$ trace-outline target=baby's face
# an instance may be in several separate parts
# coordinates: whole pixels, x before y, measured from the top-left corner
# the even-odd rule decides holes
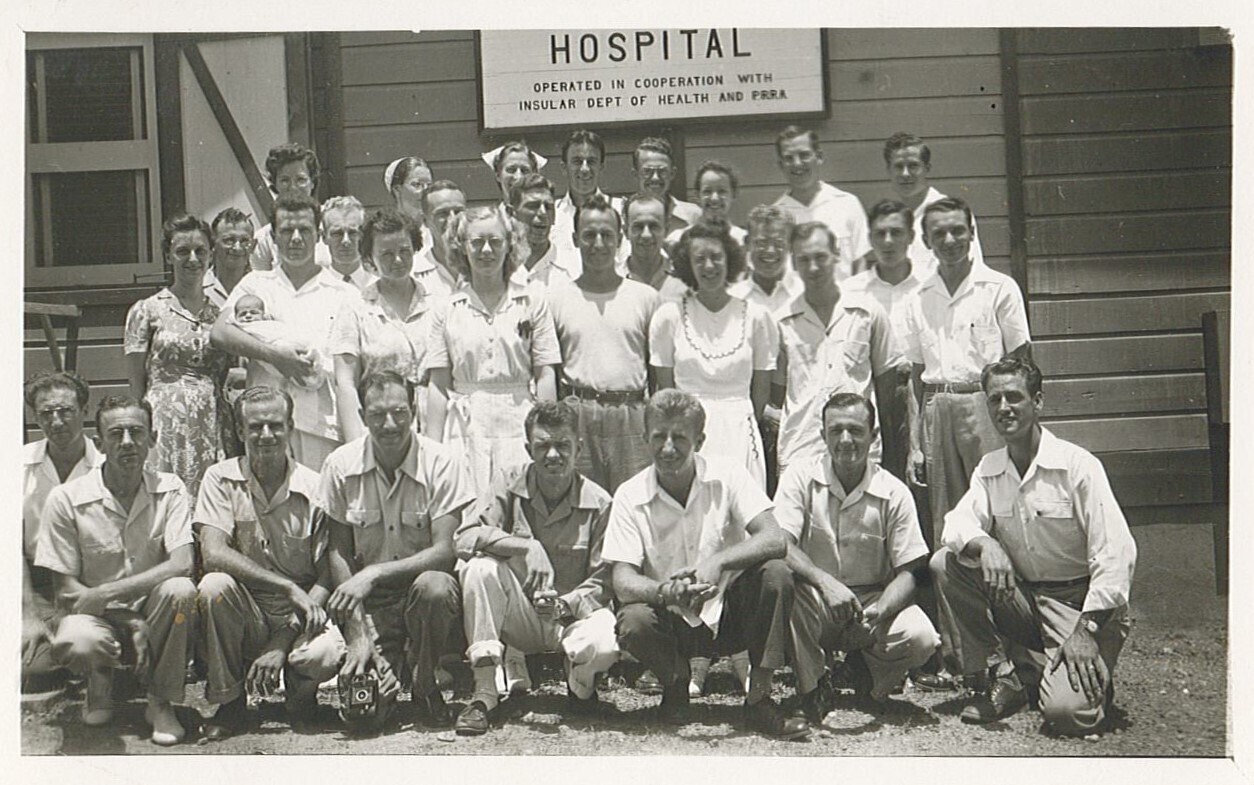
[[[249,323],[264,320],[266,315],[264,305],[259,299],[251,298],[245,298],[237,303],[235,309],[235,315],[238,322],[245,323]]]

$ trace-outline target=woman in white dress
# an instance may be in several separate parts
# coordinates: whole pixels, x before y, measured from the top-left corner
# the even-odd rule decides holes
[[[764,309],[728,294],[727,283],[740,275],[746,265],[741,247],[730,235],[727,223],[701,221],[688,229],[673,249],[673,273],[690,288],[681,301],[664,303],[655,314],[650,327],[650,363],[655,369],[658,388],[674,387],[697,397],[706,411],[705,441],[700,450],[703,455],[718,456],[743,463],[765,489],[765,458],[758,423],[769,398],[771,376],[776,364],[779,336],[777,326]]]
[[[527,460],[523,422],[534,400],[556,400],[555,366],[562,362],[553,321],[543,297],[534,296],[529,288],[509,281],[511,273],[528,254],[522,227],[498,208],[481,207],[468,210],[452,219],[446,232],[449,250],[457,265],[469,269],[469,281],[432,311],[426,361],[430,383],[427,422],[430,436],[462,451],[476,492],[488,493],[492,478],[504,468]]]

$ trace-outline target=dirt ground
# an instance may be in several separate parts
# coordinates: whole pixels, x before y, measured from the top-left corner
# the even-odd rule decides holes
[[[550,678],[530,695],[507,700],[492,731],[484,737],[466,738],[421,726],[403,701],[391,728],[372,739],[346,736],[336,722],[333,691],[321,695],[325,729],[309,736],[292,733],[284,721],[282,703],[264,703],[254,708],[258,723],[250,732],[213,744],[193,732],[185,745],[163,749],[148,742],[141,701],[121,705],[111,726],[97,729],[85,727],[78,716],[81,702],[73,690],[42,708],[23,710],[21,749],[27,755],[161,754],[302,755],[306,754],[569,755],[655,755],[920,756],[1224,756],[1227,752],[1227,630],[1223,623],[1211,622],[1189,629],[1138,620],[1118,665],[1114,730],[1096,739],[1067,739],[1045,734],[1039,713],[1029,710],[985,728],[961,724],[958,715],[965,702],[957,693],[926,693],[910,688],[893,698],[893,710],[876,716],[858,709],[849,693],[807,742],[782,742],[765,739],[742,728],[739,696],[732,693],[733,678],[720,662],[710,675],[710,695],[698,701],[697,721],[677,729],[652,722],[650,708],[659,701],[612,681],[601,693],[618,711],[617,715],[591,722],[563,716],[564,690],[559,678]],[[188,706],[179,709],[187,726],[212,712],[202,699],[203,684],[188,685]],[[790,673],[777,675],[776,698],[792,695]],[[540,663],[541,677],[560,677],[556,668]],[[459,688],[466,687],[466,674],[461,674]]]

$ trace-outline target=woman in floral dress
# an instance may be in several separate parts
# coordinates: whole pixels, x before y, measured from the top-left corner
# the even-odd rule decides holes
[[[219,429],[222,384],[228,367],[228,356],[210,344],[209,333],[220,311],[207,299],[202,283],[212,246],[211,228],[204,221],[184,213],[167,220],[163,226],[162,252],[173,271],[173,284],[134,304],[128,313],[124,337],[130,392],[135,398],[147,400],[152,408],[156,445],[149,455],[149,469],[173,473],[181,478],[194,498],[204,471],[224,456]]]

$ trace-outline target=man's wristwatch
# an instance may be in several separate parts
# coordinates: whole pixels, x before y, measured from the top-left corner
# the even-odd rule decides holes
[[[1085,630],[1091,635],[1095,635],[1100,631],[1100,626],[1097,621],[1091,618],[1082,618],[1082,623]]]

